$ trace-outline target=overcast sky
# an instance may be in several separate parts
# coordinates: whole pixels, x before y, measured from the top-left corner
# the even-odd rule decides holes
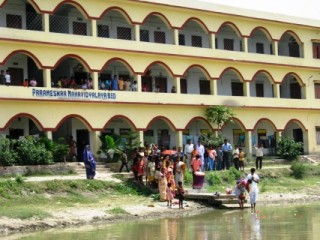
[[[320,0],[197,0],[204,2],[211,2],[217,4],[226,5],[244,8],[257,10],[261,11],[278,13],[300,17],[316,19],[320,20]]]

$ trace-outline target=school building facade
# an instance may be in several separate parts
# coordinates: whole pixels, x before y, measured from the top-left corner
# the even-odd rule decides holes
[[[222,105],[232,108],[236,114],[233,122],[223,125],[222,132],[232,143],[242,146],[247,153],[252,153],[253,144],[264,143],[266,153],[272,154],[281,136],[291,137],[304,143],[304,154],[318,154],[320,150],[320,21],[310,20],[225,7],[203,2],[161,0],[157,1],[103,0],[0,0],[0,70],[9,70],[11,81],[10,86],[0,85],[0,136],[15,138],[28,135],[44,134],[51,139],[74,136],[80,155],[85,144],[90,144],[95,152],[100,147],[99,134],[122,134],[131,129],[138,131],[140,142],[154,143],[170,147],[183,146],[188,135],[196,142],[200,134],[209,131],[217,131],[217,127],[208,123],[204,116],[207,106]],[[137,90],[113,91],[101,89],[100,84],[115,75],[137,84]],[[92,78],[94,89],[58,88],[54,83],[62,76],[74,79],[79,86],[84,79]],[[23,80],[37,79],[37,87],[23,86]]]

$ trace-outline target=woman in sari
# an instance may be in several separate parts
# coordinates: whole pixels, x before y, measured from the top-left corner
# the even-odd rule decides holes
[[[243,210],[244,206],[244,203],[246,198],[245,194],[246,190],[249,194],[250,192],[250,184],[253,182],[250,180],[245,179],[241,179],[236,182],[235,193],[236,197],[237,196],[239,205]]]
[[[181,180],[182,184],[184,179],[185,174],[185,170],[186,166],[184,162],[182,160],[181,162],[180,156],[178,156],[176,165],[175,166],[175,182],[180,182]]]
[[[165,201],[167,200],[166,195],[167,182],[166,169],[165,167],[161,167],[158,180],[158,185],[160,196],[160,201]]]
[[[83,160],[85,167],[86,171],[86,175],[87,179],[94,179],[96,172],[96,164],[93,153],[91,152],[90,147],[89,145],[86,145],[83,152]]]
[[[192,159],[191,165],[193,173],[193,189],[201,189],[203,187],[204,179],[204,173],[201,172],[201,168],[202,162],[201,157],[198,153],[195,158]]]

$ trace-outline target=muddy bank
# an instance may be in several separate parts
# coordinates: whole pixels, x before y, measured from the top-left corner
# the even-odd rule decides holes
[[[2,217],[0,219],[0,234],[3,236],[7,236],[13,233],[22,232],[30,232],[47,229],[68,227],[91,224],[125,221],[130,220],[140,220],[161,218],[170,217],[175,217],[188,216],[200,214],[214,210],[214,208],[210,206],[190,201],[185,202],[184,209],[178,209],[177,201],[174,202],[176,203],[172,208],[168,208],[166,202],[156,202],[151,204],[133,205],[126,205],[121,207],[126,212],[120,214],[107,212],[106,207],[84,208],[69,208],[64,211],[50,212],[51,217],[40,219],[34,218],[25,220],[17,219],[13,219]],[[260,206],[284,204],[303,204],[320,203],[320,196],[318,195],[297,194],[287,193],[283,194],[265,193],[259,195],[259,201],[257,204],[257,209]],[[229,205],[230,208],[237,208],[237,205]],[[250,206],[250,204],[246,204],[246,208]]]

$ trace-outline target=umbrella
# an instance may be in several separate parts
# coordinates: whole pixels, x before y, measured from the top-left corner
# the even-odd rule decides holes
[[[173,155],[177,153],[177,151],[173,150],[166,150],[162,151],[162,154],[165,155]]]

